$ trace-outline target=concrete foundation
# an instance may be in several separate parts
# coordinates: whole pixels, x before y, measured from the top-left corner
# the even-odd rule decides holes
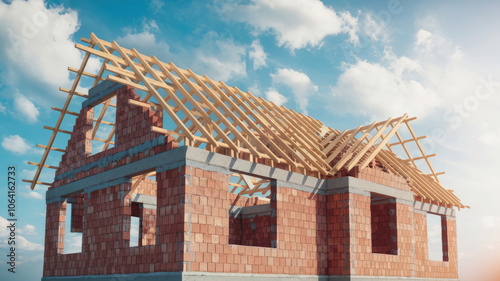
[[[94,275],[69,277],[44,277],[41,281],[60,281],[64,280],[75,281],[232,281],[236,280],[243,281],[263,280],[278,281],[365,281],[459,281],[459,279],[414,278],[404,277],[382,277],[360,276],[319,276],[303,275],[263,274],[214,273],[202,272],[162,272],[160,273],[132,274],[100,275]]]

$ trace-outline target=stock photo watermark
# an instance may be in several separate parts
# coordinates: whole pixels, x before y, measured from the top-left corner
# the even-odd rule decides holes
[[[49,24],[50,18],[49,14],[47,13],[48,9],[55,7],[60,7],[63,9],[62,3],[55,1],[49,6],[39,9],[30,15],[28,15],[21,17],[22,24],[19,29],[14,31],[10,28],[8,29],[9,37],[12,46],[14,51],[18,52],[21,46],[26,43],[35,38],[38,33]]]

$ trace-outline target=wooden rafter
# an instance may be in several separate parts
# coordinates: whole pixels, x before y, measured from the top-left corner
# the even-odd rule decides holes
[[[40,163],[28,162],[38,167],[34,179],[30,181],[32,190],[36,184],[45,184],[38,181],[42,168],[58,169],[45,163],[49,151],[65,152],[65,150],[52,147],[57,132],[72,134],[60,127],[65,115],[80,116],[78,112],[68,111],[73,96],[87,98],[88,94],[75,92],[82,76],[94,79],[93,87],[105,79],[147,92],[142,101],[128,100],[131,105],[164,110],[176,126],[172,128],[151,127],[151,131],[174,136],[178,142],[216,152],[218,148],[228,149],[232,157],[248,157],[252,161],[265,160],[269,165],[288,164],[289,170],[306,174],[313,173],[319,177],[332,177],[342,169],[349,171],[357,167],[362,170],[375,159],[393,173],[407,178],[417,197],[441,204],[465,207],[451,191],[442,187],[437,176],[444,173],[436,173],[429,160],[436,154],[426,154],[420,142],[425,137],[417,137],[409,122],[415,119],[405,115],[361,126],[354,129],[341,131],[327,127],[320,121],[240,90],[236,87],[231,87],[220,81],[215,81],[206,76],[201,76],[188,69],[184,70],[171,63],[164,63],[154,56],[145,56],[135,49],[127,49],[114,42],[108,42],[91,33],[90,39],[81,38],[86,45],[76,44],[76,48],[86,53],[79,69],[68,67],[69,71],[77,73],[71,89],[59,88],[69,96],[62,108],[52,107],[60,114],[55,127],[44,126],[52,132],[48,145],[36,145],[45,149]],[[104,120],[105,112],[114,105],[109,97],[103,105],[97,118],[92,118],[94,123],[91,139],[104,142],[103,150],[114,144],[113,139],[116,129],[115,123]],[[263,194],[269,190],[269,181],[251,179],[241,175],[237,183],[230,183],[233,192],[250,196],[259,193]],[[102,65],[97,73],[90,73],[84,70],[90,55],[102,59]],[[108,137],[101,139],[97,137],[101,123],[111,127]],[[416,166],[418,160],[424,160],[430,171],[430,175],[423,174]],[[400,145],[407,156],[403,160],[394,154],[393,148]],[[412,142],[416,144],[420,155],[412,155],[407,145]],[[404,122],[411,138],[404,140],[402,132]],[[146,176],[139,176],[132,184],[137,187]]]

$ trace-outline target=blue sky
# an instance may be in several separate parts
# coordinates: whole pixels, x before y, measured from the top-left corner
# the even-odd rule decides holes
[[[500,79],[498,47],[500,35],[499,2],[493,1],[322,1],[315,0],[277,1],[250,0],[236,4],[229,1],[66,1],[17,0],[0,2],[0,149],[3,171],[14,164],[18,173],[18,209],[21,264],[14,280],[37,280],[41,277],[46,187],[38,186],[33,192],[19,180],[32,177],[36,167],[27,165],[27,161],[39,162],[42,151],[34,144],[47,144],[50,134],[42,125],[54,126],[59,115],[50,106],[62,107],[66,96],[57,87],[70,88],[72,76],[67,70],[68,65],[78,69],[83,55],[73,47],[80,37],[88,38],[91,32],[108,41],[115,40],[123,46],[136,48],[141,52],[222,81],[319,119],[330,127],[342,129],[402,115],[406,112],[419,118],[412,124],[417,134],[430,136],[423,142],[428,154],[439,154],[431,160],[437,171],[447,171],[440,179],[446,187],[452,189],[472,210],[461,210],[458,215],[459,245],[459,264],[461,280],[490,280],[488,276],[500,259],[500,213],[497,206],[500,193],[497,182],[500,132]],[[0,200],[0,223],[5,223],[6,209],[5,200]],[[59,134],[54,146],[64,148],[68,138]],[[51,152],[47,164],[58,165],[60,155]],[[50,182],[53,173],[45,171],[40,180]],[[71,129],[73,119],[68,117],[63,128]],[[91,61],[87,70],[95,70],[98,61]],[[8,276],[3,261],[0,276]],[[78,111],[79,103],[74,103],[71,108]],[[84,82],[81,92],[88,91]],[[2,257],[6,248],[1,244]]]

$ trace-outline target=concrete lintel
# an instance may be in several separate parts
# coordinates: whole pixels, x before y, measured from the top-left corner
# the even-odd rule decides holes
[[[365,192],[371,193],[372,192],[402,200],[410,202],[413,202],[414,198],[413,192],[399,189],[364,180],[353,177],[347,176],[348,177],[337,178],[328,180],[326,186],[326,194],[334,194],[348,192],[355,193],[360,191]]]
[[[418,201],[414,201],[414,202],[413,206],[415,211],[421,211],[434,214],[447,216],[448,217],[455,218],[456,216],[456,212],[453,208],[449,208],[432,204]]]
[[[229,281],[238,280],[243,281],[266,280],[308,281],[459,281],[459,279],[429,278],[403,277],[387,277],[365,276],[356,276],[312,275],[298,275],[276,274],[257,274],[235,273],[219,273],[197,272],[157,272],[155,273],[138,273],[124,274],[102,275],[69,276],[53,277],[43,277],[41,281],[60,281],[64,280],[77,281],[98,281],[119,280],[150,281]]]
[[[67,200],[67,198],[65,197],[59,196],[55,196],[55,197],[48,199],[46,199],[46,204],[49,204],[59,202],[63,202]]]
[[[184,166],[194,167],[226,174],[236,171],[261,177],[275,179],[279,187],[285,187],[322,195],[348,192],[368,196],[372,192],[396,198],[397,202],[409,205],[413,205],[413,192],[394,188],[352,177],[346,177],[324,180],[268,166],[207,151],[203,149],[187,146],[183,146],[148,157],[110,170],[75,181],[47,191],[46,198],[47,203],[62,201],[57,198],[84,192],[84,186],[86,192],[104,188],[103,184],[110,186],[113,181],[120,181],[143,172],[154,169],[159,172]],[[454,211],[450,213],[449,208],[445,214],[454,216]]]
[[[48,204],[55,198],[74,194],[83,193],[84,188],[88,191],[93,191],[98,189],[105,188],[102,184],[107,184],[114,181],[123,181],[126,177],[129,181],[131,176],[139,174],[145,171],[161,167],[169,163],[175,168],[185,165],[186,145],[178,148],[154,155],[107,171],[97,174],[51,189],[46,192],[46,200]]]
[[[82,108],[89,106],[93,107],[112,97],[110,94],[116,90],[125,86],[122,84],[116,83],[109,80],[105,80],[90,89],[89,90],[88,98],[82,104]]]
[[[231,217],[236,217],[234,218],[241,217],[245,218],[252,217],[266,215],[270,215],[272,211],[270,204],[262,204],[260,205],[248,206],[242,207],[236,206],[232,206],[229,211],[230,218]]]
[[[141,204],[151,205],[155,206],[155,209],[157,204],[157,200],[156,196],[147,195],[134,193],[132,196],[132,202],[143,203]]]
[[[188,163],[197,162],[205,165],[199,166],[204,168],[213,167],[218,167],[224,170],[230,170],[247,174],[250,174],[266,178],[271,178],[280,181],[303,186],[309,189],[308,191],[311,192],[318,189],[323,189],[325,180],[288,171],[281,169],[271,167],[267,165],[255,163],[245,160],[230,157],[222,154],[214,153],[201,149],[192,147],[188,147],[186,153],[186,159],[191,161]]]
[[[410,277],[406,277],[372,276],[355,276],[357,275],[351,276],[336,276],[330,275],[328,280],[331,281],[459,281],[459,279],[436,278],[426,278]]]

